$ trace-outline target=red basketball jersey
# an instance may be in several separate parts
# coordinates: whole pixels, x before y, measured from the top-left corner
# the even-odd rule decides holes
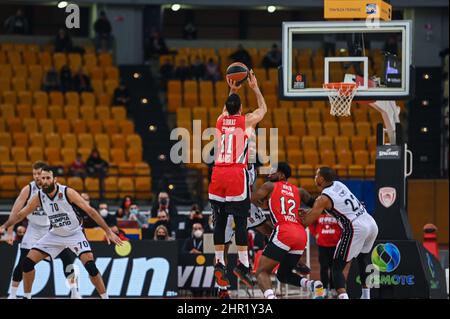
[[[227,116],[221,116],[216,123],[218,147],[215,162],[215,166],[239,166],[246,167],[248,159],[248,137],[246,133],[245,115],[231,115]]]
[[[269,207],[271,214],[270,214],[273,224],[276,226],[287,223],[297,224],[302,225],[299,218],[300,198],[298,187],[289,183],[285,181],[280,181],[278,182],[274,182],[274,186],[273,190],[269,199]]]

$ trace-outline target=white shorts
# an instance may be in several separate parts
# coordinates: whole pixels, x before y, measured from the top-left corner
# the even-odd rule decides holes
[[[41,227],[43,226],[36,226],[30,223],[29,223],[25,233],[22,239],[20,246],[21,249],[26,249],[30,250],[35,244],[49,232],[49,227],[47,226]]]
[[[250,212],[250,216],[247,219],[247,229],[251,229],[257,227],[261,225],[266,221],[266,217],[261,209],[256,206],[253,204],[251,204]],[[225,231],[225,243],[227,243],[231,242],[231,240],[234,234],[233,225],[233,216],[229,214],[227,221],[227,225]]]
[[[91,247],[82,230],[80,229],[72,235],[65,237],[56,235],[51,232],[49,232],[31,248],[38,250],[47,254],[53,259],[57,257],[65,248],[68,248],[78,256],[80,256],[82,253],[91,252]]]
[[[334,256],[335,259],[340,259],[346,262],[348,262],[355,258],[361,253],[369,253],[371,250],[378,234],[378,228],[376,222],[368,213],[365,213],[358,217],[350,223],[350,228],[344,228],[342,232],[341,237],[337,245]]]

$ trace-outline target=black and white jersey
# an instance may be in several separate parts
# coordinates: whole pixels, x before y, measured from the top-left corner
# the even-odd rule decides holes
[[[34,226],[43,227],[47,227],[47,229],[50,225],[50,222],[46,213],[42,208],[43,207],[38,207],[34,212],[27,216],[28,222],[30,224]],[[25,204],[26,205],[29,199],[37,195],[40,189],[38,185],[33,181],[28,184],[30,185],[29,186],[30,190],[28,198]]]

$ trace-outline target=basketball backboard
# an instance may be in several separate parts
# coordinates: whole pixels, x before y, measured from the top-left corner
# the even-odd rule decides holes
[[[323,83],[338,82],[355,82],[359,85],[354,100],[392,100],[409,98],[411,91],[411,25],[411,21],[404,20],[400,21],[378,21],[374,22],[358,21],[283,22],[283,60],[279,79],[280,95],[281,99],[290,99],[327,100],[327,90],[323,88]]]

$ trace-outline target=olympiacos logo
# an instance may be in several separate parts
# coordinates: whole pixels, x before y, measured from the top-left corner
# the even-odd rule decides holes
[[[385,207],[388,208],[391,206],[392,206],[396,199],[396,189],[392,187],[383,187],[379,189],[379,193],[378,195],[380,203]]]

